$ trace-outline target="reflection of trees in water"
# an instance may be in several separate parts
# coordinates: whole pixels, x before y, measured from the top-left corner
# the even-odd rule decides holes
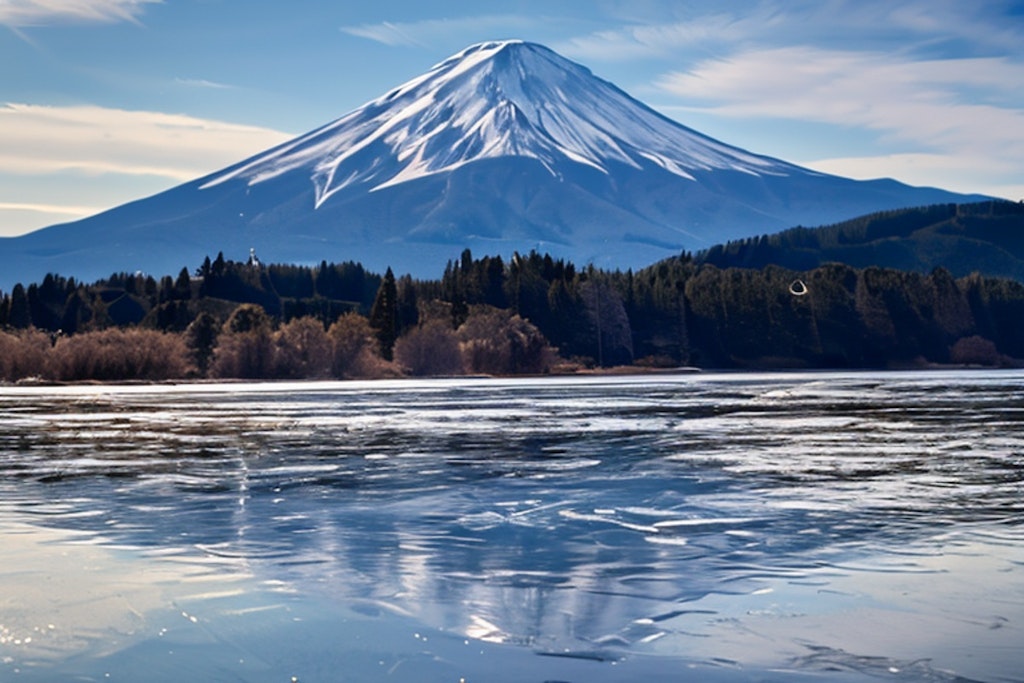
[[[825,541],[788,533],[782,525],[772,530],[772,546],[723,533],[741,527],[754,534],[767,534],[764,521],[687,532],[688,545],[660,545],[647,541],[652,533],[642,529],[675,515],[700,518],[707,499],[729,491],[691,485],[685,478],[625,478],[620,470],[552,480],[546,477],[513,478],[490,471],[472,483],[441,487],[436,479],[417,491],[405,484],[390,492],[385,481],[361,489],[355,480],[372,477],[372,469],[317,474],[268,476],[282,461],[274,459],[243,466],[244,459],[225,457],[218,484],[202,487],[124,481],[113,501],[92,490],[92,499],[82,499],[83,490],[69,491],[77,505],[105,511],[101,517],[70,517],[62,523],[98,532],[116,542],[146,547],[179,548],[186,558],[199,552],[242,563],[260,579],[281,581],[295,589],[343,601],[368,600],[414,614],[428,624],[484,638],[550,647],[577,639],[623,642],[649,635],[634,625],[636,619],[653,618],[714,591],[749,592],[759,586],[757,577],[792,574],[784,565],[816,551],[811,545]],[[651,508],[652,515],[624,512],[632,505]]]
[[[902,380],[896,388],[859,379],[853,387],[770,378],[743,383],[668,385],[540,387],[467,391],[465,385],[425,393],[302,395],[174,406],[172,398],[145,404],[46,406],[48,430],[31,421],[13,422],[0,446],[11,467],[0,493],[37,515],[38,522],[98,533],[115,543],[167,550],[199,562],[204,553],[245,563],[259,578],[286,582],[300,591],[413,612],[429,624],[487,638],[520,642],[581,639],[633,642],[648,636],[659,618],[716,591],[746,595],[772,579],[800,579],[865,548],[903,547],[945,525],[1021,513],[1019,464],[1005,458],[1006,445],[1020,429],[1013,384],[960,391]],[[88,408],[92,435],[81,429]]]
[[[305,472],[281,458],[254,458],[226,454],[219,460],[204,463],[201,478],[193,475],[105,479],[90,477],[47,484],[26,482],[25,498],[66,497],[68,508],[54,523],[98,533],[117,544],[179,550],[178,556],[208,555],[242,563],[260,579],[282,581],[298,589],[344,600],[371,600],[415,614],[429,624],[495,640],[522,642],[597,638],[618,632],[665,600],[696,598],[713,588],[715,578],[684,558],[698,553],[646,543],[643,532],[565,516],[562,512],[628,502],[606,490],[608,475],[573,480],[541,476],[539,464],[506,462],[470,464],[466,455],[451,484],[439,476],[415,486],[398,476],[377,480],[372,466],[326,472]],[[645,482],[629,482],[630,501],[640,503],[654,499],[661,491],[645,489]],[[516,469],[535,472],[524,477],[510,474]],[[117,486],[117,496],[109,496],[111,483]]]

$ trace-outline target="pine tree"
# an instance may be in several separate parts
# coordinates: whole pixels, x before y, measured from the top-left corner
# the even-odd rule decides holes
[[[211,362],[216,344],[220,326],[212,315],[206,312],[201,312],[185,331],[185,339],[198,373],[202,376],[206,376]]]
[[[8,316],[8,323],[12,328],[19,329],[26,329],[31,326],[31,318],[28,298],[24,287],[20,282],[14,286],[11,296],[10,305]]]
[[[406,331],[416,326],[419,322],[418,305],[416,286],[410,275],[406,274],[399,279],[397,283],[396,322],[396,337],[401,335]]]
[[[183,267],[179,273],[173,288],[173,295],[175,299],[188,300],[191,296],[191,284],[190,275],[188,269]]]
[[[389,266],[382,281],[370,311],[370,326],[374,329],[380,344],[381,354],[384,359],[389,361],[393,360],[393,350],[397,335],[397,285],[392,271]]]

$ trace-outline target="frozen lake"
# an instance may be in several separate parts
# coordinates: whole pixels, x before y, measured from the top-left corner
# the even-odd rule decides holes
[[[0,387],[0,681],[410,681],[481,682],[774,681],[1024,681],[1024,372],[705,374],[670,376],[170,386]]]

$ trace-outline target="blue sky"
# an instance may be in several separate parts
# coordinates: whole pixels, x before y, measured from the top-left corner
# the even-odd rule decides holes
[[[859,178],[894,177],[907,183],[1024,199],[1024,0],[797,0],[677,1],[655,0],[532,0],[488,2],[385,0],[357,3],[301,0],[0,0],[0,235],[12,235],[88,215],[204,175],[345,114],[472,43],[517,37],[546,44],[674,119],[724,142],[824,171]]]

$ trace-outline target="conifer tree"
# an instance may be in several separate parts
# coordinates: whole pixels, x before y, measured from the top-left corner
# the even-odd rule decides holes
[[[380,345],[381,354],[384,359],[389,361],[393,360],[393,350],[397,335],[397,285],[392,271],[389,266],[382,281],[370,311],[370,325],[374,330]]]
[[[212,315],[202,311],[188,327],[185,332],[185,340],[191,354],[192,359],[200,376],[206,376],[211,362],[216,344],[220,326]]]
[[[24,287],[20,282],[13,287],[8,317],[8,323],[12,328],[19,329],[27,329],[31,324],[31,318],[28,298]]]
[[[174,298],[174,281],[169,275],[165,275],[160,279],[158,294],[158,302],[163,303],[170,301]]]
[[[186,300],[191,298],[191,284],[190,275],[188,269],[183,267],[180,271],[173,287],[173,295],[175,299]]]
[[[397,283],[396,314],[396,338],[402,335],[407,330],[416,326],[419,322],[418,305],[416,286],[410,275],[406,274],[401,277]]]

